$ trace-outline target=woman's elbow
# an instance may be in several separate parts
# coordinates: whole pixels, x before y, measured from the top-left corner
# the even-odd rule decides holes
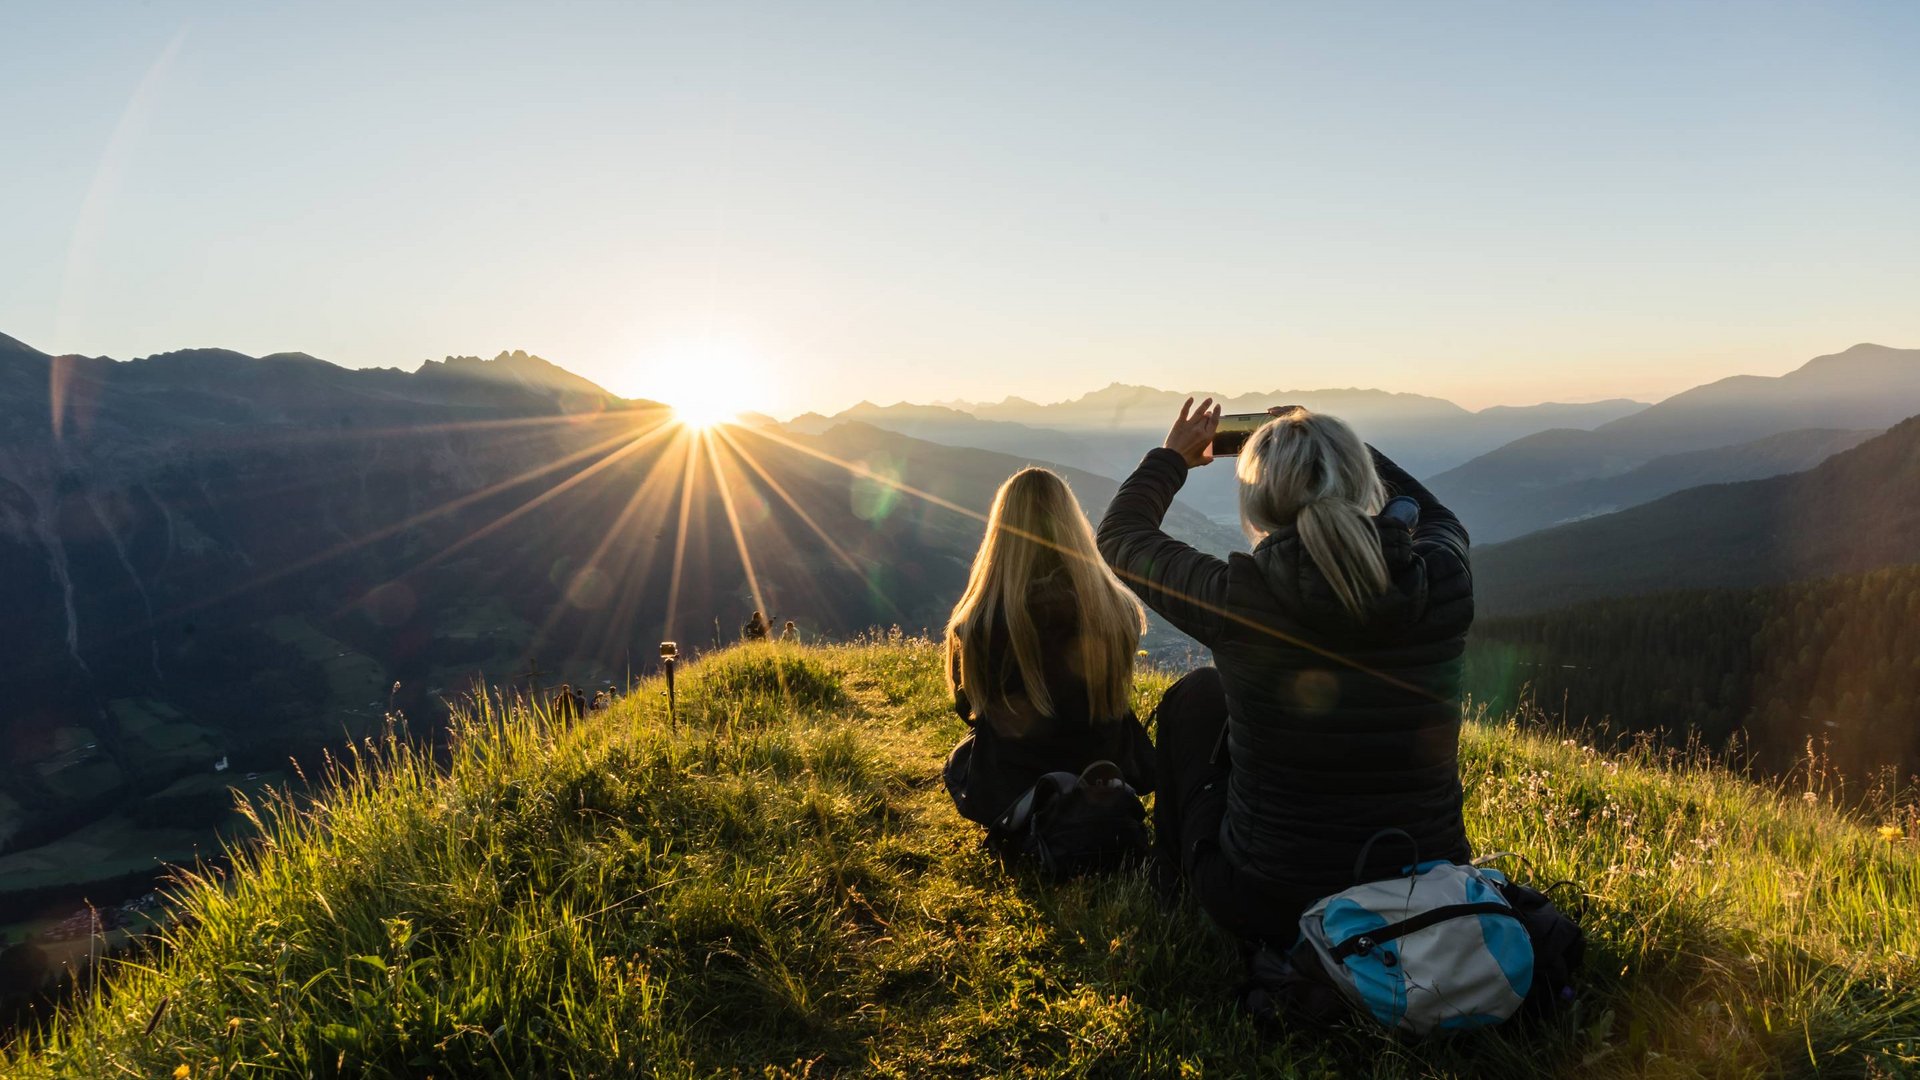
[[[1115,551],[1119,545],[1122,531],[1116,522],[1114,515],[1110,512],[1102,517],[1097,524],[1095,531],[1096,545],[1104,558],[1111,562]]]

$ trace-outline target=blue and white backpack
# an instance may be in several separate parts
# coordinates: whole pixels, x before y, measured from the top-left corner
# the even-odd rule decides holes
[[[1527,1005],[1545,1009],[1571,998],[1571,974],[1579,964],[1583,943],[1578,927],[1558,912],[1543,894],[1512,882],[1497,869],[1437,860],[1412,864],[1403,876],[1362,883],[1316,902],[1301,916],[1299,941],[1285,954],[1268,953],[1254,960],[1254,986],[1268,996],[1258,1000],[1323,1013],[1332,995],[1387,1028],[1417,1035],[1482,1027],[1505,1022]],[[1250,996],[1249,1004],[1258,1014],[1262,1007]]]

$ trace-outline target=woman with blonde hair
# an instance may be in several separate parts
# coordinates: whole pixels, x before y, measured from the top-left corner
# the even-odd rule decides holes
[[[1457,758],[1460,718],[1460,660],[1474,612],[1466,530],[1424,486],[1365,443],[1343,421],[1296,407],[1281,408],[1244,444],[1237,463],[1241,518],[1253,550],[1223,560],[1195,550],[1161,532],[1160,522],[1190,469],[1210,464],[1220,410],[1187,401],[1162,448],[1151,451],[1116,495],[1098,530],[1101,552],[1154,611],[1213,652],[1214,666],[1191,672],[1167,691],[1156,712],[1160,787],[1154,808],[1156,865],[1168,885],[1183,883],[1215,920],[1242,938],[1291,943],[1306,905],[1361,881],[1388,877],[1415,861],[1468,859]]]
[[[1130,705],[1134,657],[1145,626],[1142,606],[1103,563],[1089,522],[1063,479],[1046,469],[1029,467],[1013,475],[998,489],[964,594],[952,612],[945,634],[948,679],[956,710],[972,729],[950,756],[945,769],[946,784],[962,816],[989,825],[1048,771],[1080,772],[1096,761],[1112,761],[1138,794],[1153,788],[1152,746]]]

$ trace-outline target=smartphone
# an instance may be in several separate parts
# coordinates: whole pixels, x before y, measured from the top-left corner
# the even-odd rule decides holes
[[[1251,435],[1273,418],[1267,412],[1244,414],[1228,414],[1221,417],[1211,445],[1213,457],[1228,457],[1237,456]]]

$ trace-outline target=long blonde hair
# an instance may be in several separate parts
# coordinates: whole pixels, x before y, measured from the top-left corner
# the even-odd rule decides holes
[[[1373,519],[1387,500],[1368,448],[1343,420],[1296,407],[1269,421],[1249,438],[1238,459],[1239,507],[1243,530],[1253,542],[1289,525],[1296,526],[1303,547],[1344,606],[1357,616],[1363,613],[1369,601],[1386,590],[1390,581]]]
[[[1134,655],[1146,622],[1142,605],[1117,579],[1101,557],[1092,528],[1064,479],[1045,469],[1029,466],[1010,477],[996,492],[983,541],[974,560],[965,592],[952,612],[946,630],[948,688],[965,690],[975,707],[985,706],[1021,723],[1053,715],[1054,705],[1046,685],[1039,637],[1029,607],[1033,582],[1050,573],[1062,571],[1071,587],[1078,616],[1076,641],[1069,643],[1068,662],[1085,681],[1091,720],[1110,720],[1124,715],[1129,707]],[[1024,706],[1009,700],[990,665],[989,644],[997,620],[1003,622],[1024,693]]]

